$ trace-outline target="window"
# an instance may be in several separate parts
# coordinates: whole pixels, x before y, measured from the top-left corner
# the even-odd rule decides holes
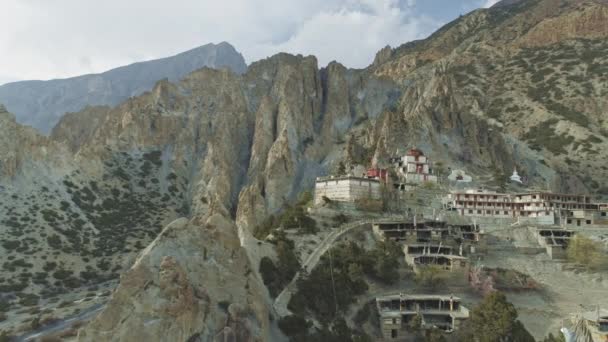
[[[499,215],[499,211],[495,211],[495,214],[498,215]]]
[[[468,213],[471,214],[473,213],[473,210],[468,210]]]
[[[508,211],[504,211],[504,215],[508,215]]]
[[[392,318],[392,324],[397,324],[397,319],[396,318]]]
[[[605,212],[601,212],[601,216],[604,217],[608,216],[607,215],[607,213]]]
[[[489,209],[488,211],[487,209],[486,214],[491,214],[492,213]]]
[[[483,212],[481,210],[477,210],[477,214],[481,214]]]
[[[572,222],[571,218],[570,220],[569,218],[567,221],[567,224],[571,224]]]
[[[593,222],[590,220],[586,220],[586,224],[589,225]]]

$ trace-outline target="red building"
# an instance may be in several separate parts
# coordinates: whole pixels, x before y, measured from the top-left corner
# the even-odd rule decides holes
[[[367,178],[378,179],[383,181],[386,182],[388,178],[388,171],[387,169],[373,168],[367,170],[367,175],[366,173]]]

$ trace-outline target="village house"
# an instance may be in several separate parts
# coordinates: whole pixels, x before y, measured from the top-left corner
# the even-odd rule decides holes
[[[376,179],[351,176],[343,176],[341,177],[320,177],[316,179],[315,188],[314,201],[315,205],[320,205],[324,203],[326,198],[332,201],[343,202],[349,202],[353,203],[359,199],[379,199],[381,195],[381,183]]]
[[[564,217],[563,216],[564,225],[571,227],[595,227],[608,226],[608,209],[602,204],[598,204],[596,209],[582,209],[566,211]]]
[[[452,296],[430,295],[415,295],[395,294],[376,298],[377,307],[380,317],[380,321],[382,333],[385,340],[403,340],[407,335],[412,333],[411,328],[411,321],[420,315],[422,323],[420,328],[425,329],[436,328],[447,332],[451,332],[458,329],[464,321],[469,318],[469,310],[461,304],[460,298]]]
[[[447,177],[449,181],[459,183],[469,183],[473,180],[471,176],[467,175],[465,171],[463,170],[451,170],[450,174]]]
[[[426,182],[437,182],[437,176],[433,174],[433,171],[429,160],[420,149],[412,148],[402,157],[391,158],[390,161],[393,165],[399,178],[406,184],[410,184],[417,185]]]

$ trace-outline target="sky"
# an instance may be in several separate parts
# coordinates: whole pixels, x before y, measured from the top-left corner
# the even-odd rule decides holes
[[[444,24],[477,8],[490,6],[498,0],[171,0],[2,0],[0,40],[0,84],[18,80],[62,78],[104,71],[134,62],[166,57],[209,43],[229,42],[243,54],[248,64],[280,52],[318,56],[320,67],[336,60],[349,67],[361,68],[370,64],[378,50],[387,45],[395,47],[412,40],[426,37]]]

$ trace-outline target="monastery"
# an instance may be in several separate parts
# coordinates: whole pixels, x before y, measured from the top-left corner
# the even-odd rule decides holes
[[[483,190],[471,189],[460,191],[453,191],[446,197],[445,202],[447,207],[462,216],[479,217],[484,217],[525,221],[530,223],[551,225],[558,224],[581,226],[605,225],[608,221],[606,206],[592,203],[589,196],[582,195],[562,194],[540,191],[523,193],[509,194]]]

